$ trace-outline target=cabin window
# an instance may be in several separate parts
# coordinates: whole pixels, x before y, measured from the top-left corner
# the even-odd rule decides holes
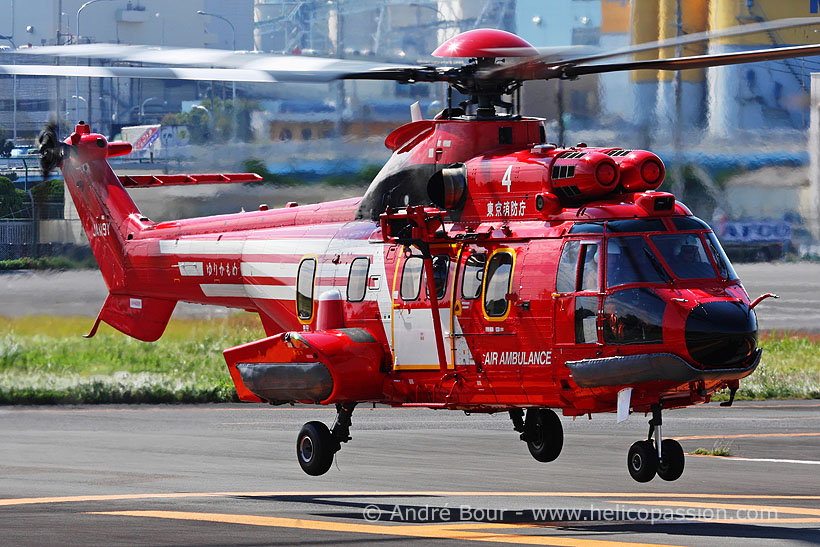
[[[297,277],[297,291],[296,300],[298,316],[301,320],[308,320],[312,318],[313,314],[313,303],[314,283],[316,267],[316,258],[305,258],[300,264]]]
[[[646,240],[640,236],[631,236],[627,237],[614,237],[607,240],[607,287],[613,287],[630,283],[658,283],[666,281],[669,275],[662,267],[659,259]]]
[[[358,257],[351,262],[347,287],[347,300],[351,302],[360,302],[364,299],[367,286],[367,282],[370,262],[369,258],[365,257]]]
[[[647,288],[635,288],[615,292],[606,298],[603,309],[604,315],[603,334],[605,343],[613,345],[642,344],[656,344],[663,343],[663,318],[666,304],[656,293]]]
[[[509,292],[512,279],[512,272],[513,258],[511,252],[500,252],[492,256],[487,267],[487,272],[485,281],[484,304],[484,308],[488,317],[501,317],[507,314],[509,303],[506,296]]]
[[[677,277],[681,279],[714,278],[715,272],[700,238],[699,234],[670,234],[666,235],[651,236],[651,240],[660,253],[666,263]]]
[[[484,274],[486,259],[486,254],[477,253],[469,256],[465,262],[462,284],[462,297],[465,299],[476,299],[480,296]]]
[[[446,292],[446,287],[449,270],[450,258],[446,255],[437,255],[432,258],[433,274],[436,291],[436,296],[437,300],[441,300],[444,296]]]
[[[406,259],[402,275],[400,289],[400,295],[403,300],[416,300],[419,296],[423,267],[423,258],[414,256]]]

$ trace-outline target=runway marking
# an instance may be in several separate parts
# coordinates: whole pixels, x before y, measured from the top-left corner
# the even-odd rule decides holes
[[[820,517],[820,509],[788,506],[778,506],[756,505],[701,502],[684,501],[678,502],[672,502],[660,500],[646,500],[641,502],[635,501],[613,501],[609,503],[637,504],[679,507],[687,507],[707,509],[719,509],[741,511],[754,511],[757,513],[765,513],[779,515],[780,513]]]
[[[198,492],[176,493],[120,494],[75,496],[0,499],[0,506],[14,506],[40,504],[105,501],[157,499],[175,499],[221,497],[291,497],[295,496],[314,497],[370,497],[375,496],[386,497],[541,497],[598,498],[602,497],[633,498],[717,499],[762,500],[820,501],[820,495],[781,495],[702,493],[686,493],[606,492],[527,492],[453,491],[274,491],[258,492],[246,491],[244,492]]]
[[[725,460],[761,462],[779,463],[798,464],[820,465],[820,461],[810,460],[779,459],[765,458],[752,458],[728,456],[718,456],[703,454],[690,454],[690,456],[695,457],[715,458]]]
[[[110,512],[92,512],[86,514],[97,515],[143,517],[178,520],[212,522],[258,526],[366,534],[423,538],[445,539],[499,543],[507,543],[564,547],[576,546],[581,547],[610,547],[614,545],[627,545],[631,547],[661,547],[656,544],[560,537],[528,536],[460,530],[448,526],[434,525],[400,525],[366,524],[248,515],[167,511],[112,511]],[[504,529],[530,529],[532,525],[507,525]]]
[[[772,433],[750,434],[713,435],[698,435],[692,436],[674,437],[678,440],[692,440],[715,439],[751,438],[787,437],[820,437],[820,432],[807,432],[803,433]]]

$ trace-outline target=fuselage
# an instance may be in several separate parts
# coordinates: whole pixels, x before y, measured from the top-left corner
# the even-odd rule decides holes
[[[300,388],[269,398],[249,394],[230,358],[229,365],[241,397],[251,400],[339,403],[367,401],[491,412],[520,407],[559,407],[569,415],[615,410],[619,390],[632,387],[631,406],[638,411],[661,401],[665,408],[699,403],[753,371],[759,360],[756,319],[749,298],[711,230],[670,194],[654,191],[664,177],[661,161],[650,152],[603,148],[558,149],[545,143],[540,120],[496,122],[429,121],[406,125],[387,140],[395,154],[363,198],[168,222],[154,223],[140,214],[105,160],[107,142],[82,127],[66,142],[75,146],[62,168],[112,295],[99,317],[130,335],[150,341],[160,336],[177,300],[258,312],[269,337],[242,359],[275,360],[264,382],[276,383],[292,369],[280,366],[291,359],[332,371],[332,379],[320,396]],[[411,238],[408,202],[441,217],[443,224]],[[330,329],[336,338],[293,346],[292,333],[316,334]],[[335,301],[337,320],[327,323],[320,301]],[[335,357],[321,353],[322,343],[341,347]],[[361,349],[370,355],[357,366],[354,354]],[[367,342],[370,338],[382,348],[376,354]]]
[[[377,337],[389,358],[382,402],[392,404],[426,404],[487,411],[512,406],[561,406],[569,415],[613,409],[621,385],[579,387],[566,363],[623,356],[670,353],[680,357],[696,369],[736,369],[735,376],[745,375],[756,346],[754,318],[747,295],[708,226],[679,205],[671,216],[634,218],[637,207],[620,201],[585,205],[587,213],[579,220],[578,209],[565,211],[556,222],[511,221],[503,231],[497,222],[482,222],[470,229],[481,237],[458,241],[465,227],[447,223],[448,241],[431,246],[439,311],[450,378],[441,378],[429,294],[423,279],[423,260],[417,250],[385,242],[378,223],[352,219],[358,199],[307,206],[156,224],[125,243],[129,260],[128,293],[257,311],[269,335],[284,331],[311,332],[317,328],[317,304],[320,294],[337,290],[343,301],[344,327],[363,328]],[[671,377],[645,385],[647,401],[660,398],[684,404],[702,401],[732,375],[683,383]],[[681,263],[680,248],[695,252],[693,262]],[[710,320],[709,313],[719,313],[731,325]]]

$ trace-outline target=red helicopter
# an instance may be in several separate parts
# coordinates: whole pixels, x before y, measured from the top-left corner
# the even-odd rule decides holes
[[[560,147],[548,142],[543,120],[517,115],[511,97],[524,81],[645,68],[671,70],[820,54],[818,45],[645,61],[600,63],[611,54],[557,61],[513,34],[486,29],[463,33],[442,44],[432,55],[471,58],[463,67],[383,65],[360,70],[364,63],[339,61],[325,70],[312,65],[283,69],[276,57],[253,56],[253,73],[228,59],[219,78],[312,81],[359,78],[419,82],[442,81],[471,99],[428,120],[418,119],[393,131],[385,141],[393,155],[361,198],[200,218],[154,223],[140,213],[125,189],[160,185],[245,182],[259,178],[252,174],[206,175],[116,176],[106,158],[130,153],[130,146],[93,133],[83,122],[62,142],[52,126],[38,138],[43,170],[61,169],[110,292],[89,335],[103,322],[139,340],[154,341],[162,334],[178,301],[220,305],[258,313],[268,337],[223,351],[240,400],[249,402],[334,405],[338,415],[331,429],[317,420],[306,423],[297,437],[298,465],[311,476],[327,472],[340,445],[350,440],[351,414],[360,402],[484,413],[509,412],[513,427],[536,460],[549,463],[559,456],[563,443],[562,423],[552,408],[570,416],[616,411],[620,422],[632,412],[651,413],[649,434],[628,449],[628,473],[638,482],[679,479],[684,469],[684,453],[678,441],[662,437],[662,410],[709,402],[715,391],[730,389],[730,406],[741,379],[753,372],[761,359],[754,308],[767,294],[751,301],[710,227],[668,192],[659,191],[666,171],[660,158],[649,151],[587,146]],[[139,76],[140,67],[44,66],[39,74]],[[121,59],[133,60],[149,50],[132,47]],[[33,65],[1,66],[0,70],[35,72]],[[164,78],[177,69],[144,68]],[[751,24],[723,34],[753,31]],[[499,58],[524,58],[505,65]]]

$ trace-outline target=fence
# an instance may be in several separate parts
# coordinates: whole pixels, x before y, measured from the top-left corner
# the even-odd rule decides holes
[[[36,249],[37,227],[35,222],[31,220],[0,220],[0,260],[4,260],[18,258],[22,256],[30,255]]]

